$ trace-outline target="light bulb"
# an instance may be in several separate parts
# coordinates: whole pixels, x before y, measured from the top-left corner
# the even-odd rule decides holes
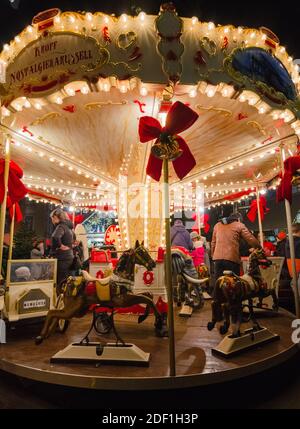
[[[197,96],[197,90],[194,88],[190,90],[189,95],[192,99],[193,98]]]
[[[74,96],[75,94],[75,90],[72,88],[67,88],[66,91],[69,96]]]
[[[213,22],[209,22],[208,25],[208,30],[210,30],[210,31],[214,29],[215,28],[215,24]]]
[[[140,12],[139,14],[139,18],[141,22],[144,22],[145,20],[146,15],[145,12]]]
[[[145,87],[141,87],[140,92],[140,93],[142,96],[146,96],[148,92],[146,88]]]

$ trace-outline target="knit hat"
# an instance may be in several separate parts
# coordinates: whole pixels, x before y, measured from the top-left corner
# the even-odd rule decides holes
[[[194,231],[190,233],[190,237],[193,241],[194,238],[200,238],[199,234],[196,232]]]
[[[284,231],[280,231],[277,235],[277,238],[280,240],[284,240],[287,236],[285,232]]]
[[[30,269],[29,268],[25,266],[21,266],[15,270],[15,274],[18,280],[19,279],[25,279],[27,282],[30,279],[31,275]]]

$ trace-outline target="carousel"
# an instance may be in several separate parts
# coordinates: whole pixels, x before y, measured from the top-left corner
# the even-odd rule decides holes
[[[244,293],[237,305],[244,311],[238,327],[230,303],[221,292],[212,300],[208,292],[209,270],[196,271],[189,256],[180,249],[170,248],[170,217],[182,217],[183,211],[190,213],[190,230],[210,230],[210,209],[215,206],[249,201],[251,215],[258,218],[261,244],[266,201],[264,195],[272,189],[277,191],[278,202],[285,205],[289,241],[293,243],[291,210],[293,185],[298,181],[300,120],[299,69],[271,29],[222,26],[193,18],[179,18],[172,3],[165,3],[155,17],[142,12],[137,16],[122,15],[118,18],[103,13],[63,12],[56,8],[39,13],[24,31],[3,47],[0,57],[1,143],[1,212],[0,259],[2,263],[5,223],[11,225],[7,272],[0,278],[0,369],[23,377],[49,383],[97,389],[139,390],[190,387],[222,382],[264,371],[292,357],[299,349],[293,341],[292,321],[300,316],[297,263],[292,246],[289,264],[295,301],[296,316],[278,307],[278,287],[283,258],[267,257],[259,249],[243,261],[243,269],[248,280],[255,276],[255,293]],[[12,258],[14,226],[23,217],[18,203],[24,198],[71,209],[74,221],[84,210],[111,211],[116,224],[107,231],[106,240],[116,248],[115,258],[109,252],[93,249],[88,269],[64,282],[58,295],[56,288],[56,259],[20,260]],[[220,289],[242,283],[230,272],[225,272]],[[84,227],[79,225],[77,232],[85,240]],[[42,318],[45,324],[22,323]]]

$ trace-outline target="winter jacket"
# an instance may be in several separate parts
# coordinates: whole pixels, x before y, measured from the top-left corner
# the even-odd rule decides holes
[[[202,246],[203,247],[198,247],[196,248],[191,252],[193,260],[195,267],[197,267],[204,263],[205,251],[204,247]]]
[[[184,225],[173,225],[171,229],[171,245],[174,246],[180,246],[185,248],[190,251],[193,249],[193,243],[190,237],[190,233],[186,230]]]
[[[240,239],[243,238],[250,246],[255,248],[260,247],[260,245],[256,238],[253,236],[243,223],[235,221],[234,222],[226,224],[219,222],[214,227],[212,240],[211,245],[211,253],[213,261],[220,260],[226,260],[231,261],[235,263],[240,263],[240,255],[239,251],[240,243]]]
[[[44,256],[44,252],[43,252],[37,248],[33,248],[31,251],[31,259],[40,259]]]
[[[73,223],[65,222],[61,222],[57,224],[57,225],[52,235],[52,243],[51,252],[56,258],[60,260],[69,259],[73,259],[73,251],[72,246],[74,239],[74,234],[70,227]],[[60,247],[62,245],[66,246],[70,249],[66,250],[61,250]]]

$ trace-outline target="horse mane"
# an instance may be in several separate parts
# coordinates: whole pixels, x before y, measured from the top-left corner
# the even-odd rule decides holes
[[[134,275],[135,258],[134,251],[133,252],[131,248],[130,250],[125,251],[120,258],[114,271],[115,274],[125,278],[127,278],[131,280]]]

